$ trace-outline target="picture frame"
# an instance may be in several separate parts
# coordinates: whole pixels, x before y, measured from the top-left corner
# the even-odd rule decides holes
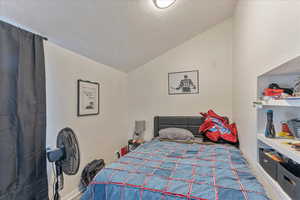
[[[174,72],[168,73],[168,94],[171,95],[193,94],[199,94],[199,70],[193,70],[191,71],[186,71]]]
[[[93,82],[79,79],[77,82],[77,116],[82,117],[80,116],[84,116],[99,115],[100,105],[99,106],[100,90],[100,84],[97,82]]]

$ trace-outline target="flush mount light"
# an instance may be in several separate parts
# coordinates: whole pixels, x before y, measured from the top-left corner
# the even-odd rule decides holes
[[[173,4],[174,4],[176,0],[153,0],[154,3],[157,8],[164,9],[169,7]]]

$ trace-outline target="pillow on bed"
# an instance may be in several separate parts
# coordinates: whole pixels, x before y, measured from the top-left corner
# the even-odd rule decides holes
[[[163,139],[180,140],[189,140],[194,139],[194,135],[188,130],[180,128],[164,128],[166,129],[161,129],[159,132],[159,137]]]

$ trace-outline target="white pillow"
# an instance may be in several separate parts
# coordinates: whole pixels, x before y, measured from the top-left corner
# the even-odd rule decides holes
[[[166,129],[161,129],[159,132],[159,137],[163,139],[180,140],[189,140],[194,139],[194,136],[191,131],[187,130],[188,129],[176,128],[164,128]]]

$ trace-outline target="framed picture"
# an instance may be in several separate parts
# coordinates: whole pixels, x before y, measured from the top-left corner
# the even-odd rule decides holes
[[[168,91],[169,95],[186,94],[198,94],[199,92],[199,71],[197,70],[193,70],[195,71],[188,71],[176,72],[168,73]]]
[[[99,113],[99,87],[100,89],[99,83],[82,80],[78,80],[78,110],[77,115],[79,116],[98,115]]]

